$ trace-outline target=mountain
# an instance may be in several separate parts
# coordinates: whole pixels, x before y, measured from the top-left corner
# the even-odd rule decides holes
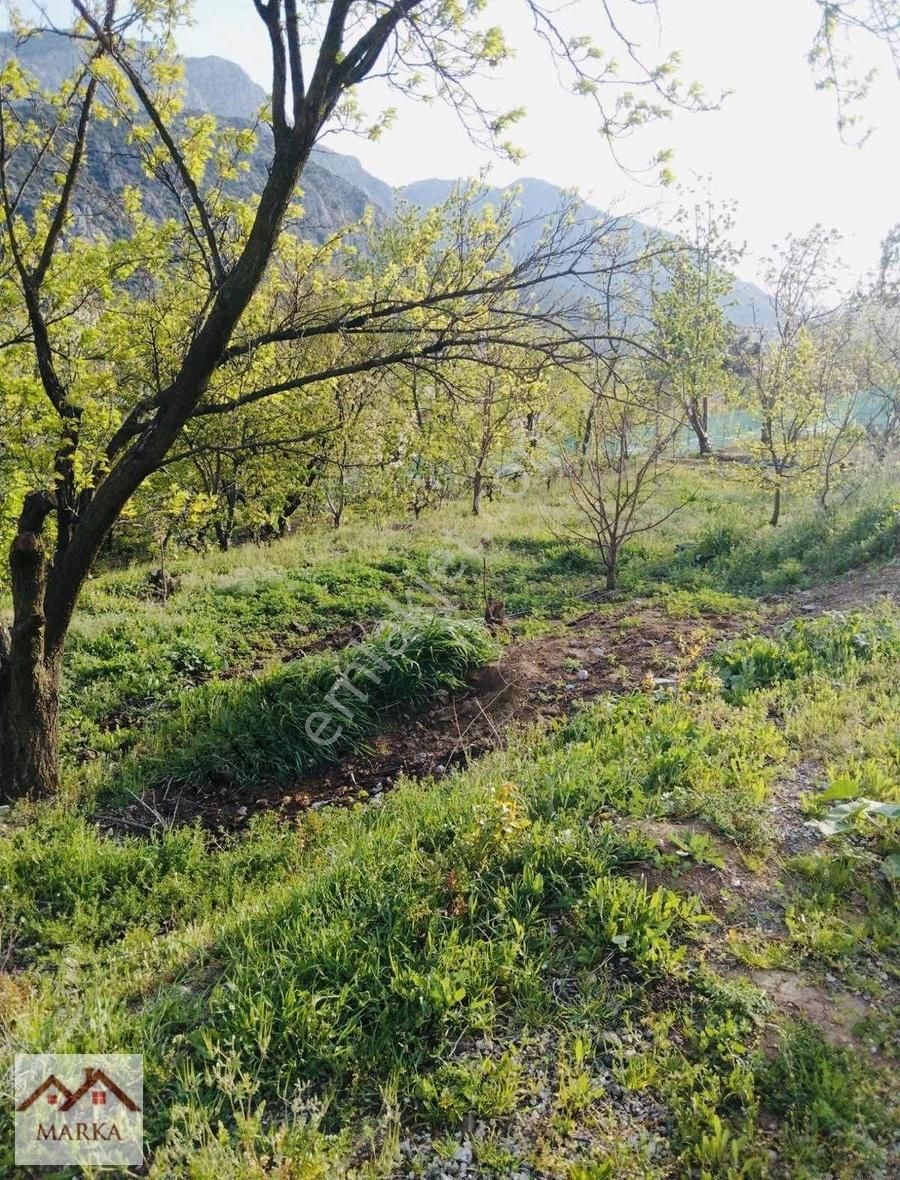
[[[564,198],[564,190],[544,180],[532,178],[524,178],[513,185],[487,189],[482,199],[486,203],[499,204],[516,189],[515,201],[518,214],[527,225],[521,245],[523,250],[534,244],[540,233],[540,227],[559,207]],[[769,327],[774,323],[771,299],[761,288],[748,281],[735,279],[733,290],[723,304],[732,322],[739,327],[750,327],[756,324]],[[428,179],[406,186],[402,191],[403,198],[426,211],[446,201],[459,181],[447,179]],[[622,217],[617,219],[628,231],[636,247],[643,240],[662,232],[636,218]],[[578,221],[584,223],[604,218],[604,211],[584,201],[579,210]]]
[[[220,117],[253,120],[266,100],[265,90],[252,80],[238,64],[217,56],[185,58],[185,106],[187,110],[212,113]],[[80,59],[78,43],[65,36],[48,32],[30,38],[17,47],[12,34],[0,32],[0,58],[14,53],[32,74],[47,88],[55,89],[72,74]]]
[[[99,122],[92,129],[86,153],[84,182],[72,198],[72,218],[78,233],[102,232],[113,237],[122,232],[119,196],[125,186],[140,185],[144,194],[144,208],[153,217],[171,216],[176,210],[173,198],[162,184],[148,179],[126,142],[123,129]],[[377,216],[386,220],[394,206],[394,189],[366,172],[356,159],[317,146],[304,171],[302,182],[305,232],[320,242],[342,227],[360,219],[368,207],[374,206]],[[185,58],[185,112],[213,113],[220,119],[238,125],[252,124],[266,100],[265,91],[236,64],[220,57]],[[65,36],[49,33],[38,34],[17,47],[10,33],[0,33],[0,58],[15,52],[29,71],[48,89],[56,89],[75,69],[79,59],[77,45]],[[260,126],[258,147],[249,160],[249,169],[231,184],[231,192],[242,198],[259,192],[265,182],[271,142],[268,128]]]
[[[342,227],[357,220],[372,206],[377,220],[386,221],[394,211],[398,197],[426,211],[446,201],[459,180],[425,179],[398,191],[366,171],[357,159],[317,146],[302,176],[305,233],[320,242]],[[108,124],[98,124],[88,142],[85,184],[73,201],[73,217],[78,233],[102,232],[114,236],[122,230],[118,196],[124,186],[140,184],[145,194],[144,206],[153,217],[171,215],[175,208],[171,194],[158,182],[148,181],[125,142],[123,131]],[[253,123],[266,100],[266,93],[238,64],[217,56],[185,57],[185,111],[208,112],[235,124]],[[78,45],[63,35],[42,33],[17,46],[9,33],[0,33],[0,57],[16,52],[25,66],[48,88],[56,88],[74,69],[78,60]],[[562,189],[544,180],[526,178],[517,183],[516,209],[524,223],[516,245],[523,254],[539,238],[541,222],[557,211],[565,195]],[[753,284],[737,280],[728,308],[729,316],[738,326],[772,322],[771,302],[764,292]],[[238,197],[258,193],[265,181],[270,144],[268,128],[259,127],[259,145],[249,161],[249,168],[231,187]],[[636,240],[657,231],[636,219],[621,218]],[[577,220],[587,223],[603,216],[602,210],[584,202]],[[500,202],[510,190],[494,188],[486,191],[483,201]]]

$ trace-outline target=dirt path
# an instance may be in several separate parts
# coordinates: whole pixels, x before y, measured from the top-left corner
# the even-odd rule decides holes
[[[900,559],[881,566],[853,570],[833,580],[808,589],[799,591],[782,600],[781,604],[787,608],[787,613],[820,613],[833,610],[846,611],[872,605],[880,600],[900,601]]]

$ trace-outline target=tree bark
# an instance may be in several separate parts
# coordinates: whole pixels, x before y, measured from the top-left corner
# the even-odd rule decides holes
[[[704,403],[694,403],[689,407],[688,418],[697,439],[700,457],[708,457],[713,453],[708,434],[708,415],[704,398]]]
[[[775,489],[772,515],[769,522],[771,527],[777,527],[779,523],[781,510],[781,489],[780,486]]]
[[[481,508],[481,501],[483,477],[481,471],[477,470],[474,474],[472,488],[472,504],[471,511],[473,516],[479,516]]]
[[[12,629],[0,628],[0,802],[10,802],[23,796],[33,798],[53,795],[59,786],[59,688],[63,644],[48,632],[43,610],[46,570],[43,548],[38,537],[31,532],[20,532],[13,542],[10,557],[14,613]]]
[[[612,591],[616,589],[617,583],[618,550],[617,546],[612,546],[608,553],[606,564],[605,590]]]

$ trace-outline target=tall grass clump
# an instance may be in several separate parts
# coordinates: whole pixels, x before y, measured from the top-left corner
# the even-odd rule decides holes
[[[418,710],[441,689],[455,691],[462,687],[468,674],[491,657],[495,649],[491,636],[480,622],[421,615],[400,623],[384,623],[368,640],[337,653],[311,655],[253,679],[211,683],[182,696],[175,712],[141,742],[119,777],[119,785],[132,789],[169,779],[196,784],[218,775],[241,787],[260,782],[289,782],[362,746],[379,730],[386,716]]]

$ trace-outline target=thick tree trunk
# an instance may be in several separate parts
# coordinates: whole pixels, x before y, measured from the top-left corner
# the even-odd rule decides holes
[[[39,797],[53,794],[59,786],[59,687],[63,645],[48,636],[44,614],[45,562],[41,542],[35,534],[23,530],[14,540],[10,555],[14,613],[12,629],[0,628],[0,802],[10,802],[21,797]]]
[[[769,522],[772,527],[777,527],[779,523],[781,510],[781,490],[780,486],[775,489],[773,504],[773,512]]]
[[[605,588],[608,592],[616,589],[617,583],[618,548],[614,546],[609,551],[607,556],[606,567]]]
[[[218,546],[221,552],[226,552],[230,551],[231,545],[231,529],[228,522],[215,521],[213,526]]]
[[[7,803],[22,797],[45,797],[55,793],[59,784],[59,667],[56,661],[48,665],[43,661],[33,668],[28,657],[17,651],[14,641],[8,660],[0,656],[5,666],[0,674],[0,802]]]

